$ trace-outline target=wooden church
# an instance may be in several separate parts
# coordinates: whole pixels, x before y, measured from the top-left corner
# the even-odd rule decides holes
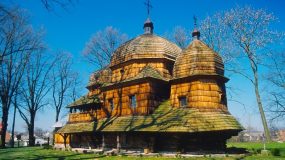
[[[70,112],[67,124],[57,130],[55,134],[55,147],[86,148],[108,150],[115,149],[119,152],[125,150],[137,150],[151,152],[169,151],[174,152],[209,151],[223,151],[226,147],[226,140],[235,135],[243,129],[236,119],[228,111],[225,83],[229,80],[224,75],[224,65],[221,56],[215,52],[199,39],[201,33],[195,28],[192,34],[193,40],[187,48],[183,50],[173,43],[153,33],[154,27],[149,17],[144,24],[144,34],[128,41],[120,46],[114,53],[110,63],[107,67],[92,74],[87,88],[89,93],[68,106]]]

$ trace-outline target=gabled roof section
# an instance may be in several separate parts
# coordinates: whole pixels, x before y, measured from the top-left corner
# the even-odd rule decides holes
[[[104,83],[109,83],[111,80],[111,68],[110,70],[109,66],[107,66],[102,69],[96,71],[90,75],[89,81],[87,87],[88,88],[92,86],[100,86],[106,84]]]
[[[83,96],[78,99],[74,102],[68,105],[67,108],[72,108],[86,105],[93,104],[99,104],[100,102],[100,100],[98,96],[96,95],[94,95],[90,96],[87,95]]]
[[[157,70],[150,66],[146,66],[143,68],[142,69],[136,77],[135,75],[135,77],[124,80],[125,81],[130,81],[138,79],[147,78],[147,77],[156,79],[166,81],[170,80],[168,79],[167,78],[162,76]]]
[[[147,65],[148,66],[146,66],[134,77],[123,80],[119,82],[113,83],[107,83],[101,86],[104,87],[108,87],[113,85],[120,84],[128,82],[137,81],[135,80],[140,80],[148,78],[150,78],[158,80],[164,81],[166,82],[170,80],[169,78],[162,76],[160,72],[152,67]]]

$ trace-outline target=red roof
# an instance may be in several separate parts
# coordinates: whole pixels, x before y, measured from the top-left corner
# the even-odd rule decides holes
[[[5,139],[6,143],[10,141],[9,140],[11,139],[11,134],[8,132],[6,132],[6,138]],[[1,134],[2,126],[2,122],[0,122],[0,136]]]

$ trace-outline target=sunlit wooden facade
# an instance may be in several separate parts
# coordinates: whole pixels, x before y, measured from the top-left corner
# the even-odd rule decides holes
[[[87,87],[89,91],[87,95],[82,97],[78,100],[68,106],[70,110],[69,118],[67,124],[56,132],[56,136],[55,143],[62,143],[62,139],[56,137],[65,135],[69,147],[78,147],[99,148],[106,150],[115,148],[118,152],[125,149],[129,150],[133,149],[152,152],[165,151],[175,151],[183,152],[201,150],[221,150],[225,149],[225,143],[227,139],[241,131],[243,127],[228,113],[225,84],[228,80],[224,75],[224,65],[221,57],[196,37],[187,48],[183,51],[173,43],[163,38],[153,34],[153,23],[149,20],[145,23],[144,27],[147,32],[125,43],[115,51],[109,65],[101,70],[94,73],[90,76],[90,81]]]

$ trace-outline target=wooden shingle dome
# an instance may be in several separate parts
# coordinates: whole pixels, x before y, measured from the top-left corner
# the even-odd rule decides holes
[[[193,76],[196,75],[219,75],[223,76],[224,74],[224,65],[221,56],[215,52],[204,43],[198,39],[195,39],[177,58],[177,59],[174,65],[173,74],[173,78],[176,79]]]
[[[161,37],[157,36],[153,34],[145,33],[129,41],[128,41],[118,48],[114,53],[112,57],[110,66],[112,66],[129,61],[130,60],[136,59],[161,58],[165,58],[174,61],[178,55],[180,52],[181,54],[181,49],[175,44]]]

